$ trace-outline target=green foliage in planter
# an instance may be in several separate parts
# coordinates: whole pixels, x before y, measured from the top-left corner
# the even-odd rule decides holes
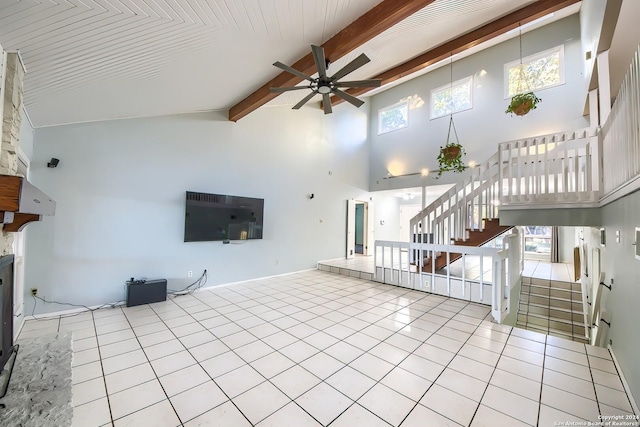
[[[461,144],[457,143],[449,142],[444,147],[440,146],[440,152],[437,158],[439,169],[437,179],[441,176],[442,172],[451,171],[461,173],[467,168],[462,161],[462,156],[467,154]],[[455,156],[448,152],[452,149],[459,151]]]
[[[519,115],[517,116],[522,116],[526,114],[530,111],[537,108],[537,104],[543,100],[539,98],[532,92],[528,92],[515,95],[511,98],[511,101],[505,113],[509,113]]]

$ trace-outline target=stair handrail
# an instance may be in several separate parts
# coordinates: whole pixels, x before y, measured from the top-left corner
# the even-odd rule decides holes
[[[437,224],[447,218],[450,222],[452,214],[456,212],[453,233],[450,229],[447,237],[466,240],[466,229],[473,229],[482,230],[483,226],[481,218],[477,222],[473,221],[474,207],[478,205],[484,201],[486,212],[492,211],[491,218],[497,215],[498,204],[494,202],[499,199],[499,194],[493,194],[499,192],[499,186],[494,186],[498,178],[496,168],[498,164],[498,153],[495,153],[491,158],[471,170],[471,174],[462,182],[455,185],[427,206],[410,220],[410,228],[415,236],[419,234],[426,235],[433,234]],[[434,236],[433,243],[449,243],[443,234],[442,236]],[[484,195],[488,190],[492,190],[492,194]],[[419,223],[422,227],[418,231]]]

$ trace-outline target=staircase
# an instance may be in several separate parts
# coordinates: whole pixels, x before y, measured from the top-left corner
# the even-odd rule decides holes
[[[591,206],[599,199],[602,189],[598,150],[598,136],[593,132],[583,128],[577,131],[552,134],[499,144],[498,151],[487,161],[473,168],[465,180],[453,187],[410,220],[410,228],[415,241],[449,246],[453,241],[455,245],[476,246],[483,244],[505,231],[498,228],[499,209],[530,209],[554,207],[571,203],[575,206]],[[411,263],[429,271],[445,267],[447,263],[443,252],[429,253],[413,253]],[[449,263],[459,258],[460,254],[450,254]],[[435,259],[432,267],[431,258]]]
[[[512,229],[512,226],[501,226],[498,219],[492,219],[484,218],[483,223],[482,230],[467,230],[467,239],[453,239],[452,242],[454,245],[475,246],[481,246],[489,242],[504,233]],[[440,253],[434,258],[435,264],[435,271],[440,270],[448,265],[447,260],[446,253]],[[427,256],[423,260],[423,271],[426,272],[432,271],[432,267],[431,262],[432,258]],[[449,263],[452,263],[462,257],[462,253],[449,253]]]
[[[563,282],[527,277],[522,277],[522,282],[517,320],[517,326],[523,328],[584,343],[589,343],[585,329],[582,294],[580,283]]]
[[[470,177],[453,187],[410,220],[410,229],[417,240],[435,244],[450,245],[479,246],[507,230],[500,227],[498,221],[499,187],[498,152],[486,162],[473,169]],[[421,254],[413,253],[411,262],[415,265],[421,267],[423,271],[432,271],[431,258],[435,258],[435,270],[447,266],[447,254],[442,252],[424,252]],[[450,253],[449,258],[450,262],[460,258],[460,254]]]
[[[590,207],[596,205],[602,191],[602,177],[598,136],[594,132],[585,129],[571,132],[564,132],[519,140],[499,144],[497,151],[490,159],[467,172],[464,181],[457,184],[411,219],[410,226],[414,243],[428,243],[428,250],[411,250],[409,261],[417,272],[434,274],[462,257],[454,246],[481,246],[510,229],[499,224],[499,209],[547,209],[551,207]],[[517,319],[519,326],[577,340],[585,340],[585,329],[581,291],[571,283],[553,282],[540,283],[534,278],[523,278],[521,297]],[[513,265],[509,271],[521,271],[521,266]],[[474,253],[468,250],[459,252]]]

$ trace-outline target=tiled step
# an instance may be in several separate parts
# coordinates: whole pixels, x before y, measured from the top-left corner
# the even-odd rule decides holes
[[[527,315],[527,324],[532,324],[541,327],[555,330],[574,335],[585,336],[585,327],[583,322],[573,322],[569,320],[561,319],[547,316],[530,312]]]
[[[584,322],[584,316],[582,311],[566,309],[531,303],[526,304],[521,302],[518,311],[535,313],[541,315],[562,319],[579,323]]]
[[[555,309],[570,310],[577,312],[582,312],[583,306],[581,295],[577,295],[581,300],[575,300],[553,297],[547,297],[539,295],[527,294],[521,293],[520,299],[522,303],[531,304],[536,304],[542,306],[550,307]]]
[[[568,291],[581,292],[581,284],[574,282],[568,282],[552,280],[548,280],[528,277],[522,276],[522,285],[533,285],[550,288],[564,290]]]
[[[560,337],[581,342],[586,342],[581,283],[575,283],[541,279],[528,277],[523,277],[517,317],[517,325],[526,329]]]

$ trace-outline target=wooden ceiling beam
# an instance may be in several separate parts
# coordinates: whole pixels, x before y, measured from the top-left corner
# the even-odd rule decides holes
[[[371,78],[382,80],[382,85],[388,84],[419,71],[453,55],[464,51],[484,42],[494,38],[525,24],[579,2],[580,0],[540,0],[513,12],[441,45],[395,67]],[[373,90],[373,88],[355,88],[345,91],[354,96],[358,96]],[[340,98],[332,95],[331,100],[332,105],[336,105],[344,101]]]
[[[435,1],[436,0],[384,0],[346,27],[322,45],[325,51],[325,56],[334,62],[383,32]],[[279,95],[270,91],[270,87],[294,86],[303,80],[287,72],[282,72],[237,104],[229,109],[229,121],[237,121]],[[312,54],[309,53],[291,66],[308,75],[314,75],[316,69]]]

